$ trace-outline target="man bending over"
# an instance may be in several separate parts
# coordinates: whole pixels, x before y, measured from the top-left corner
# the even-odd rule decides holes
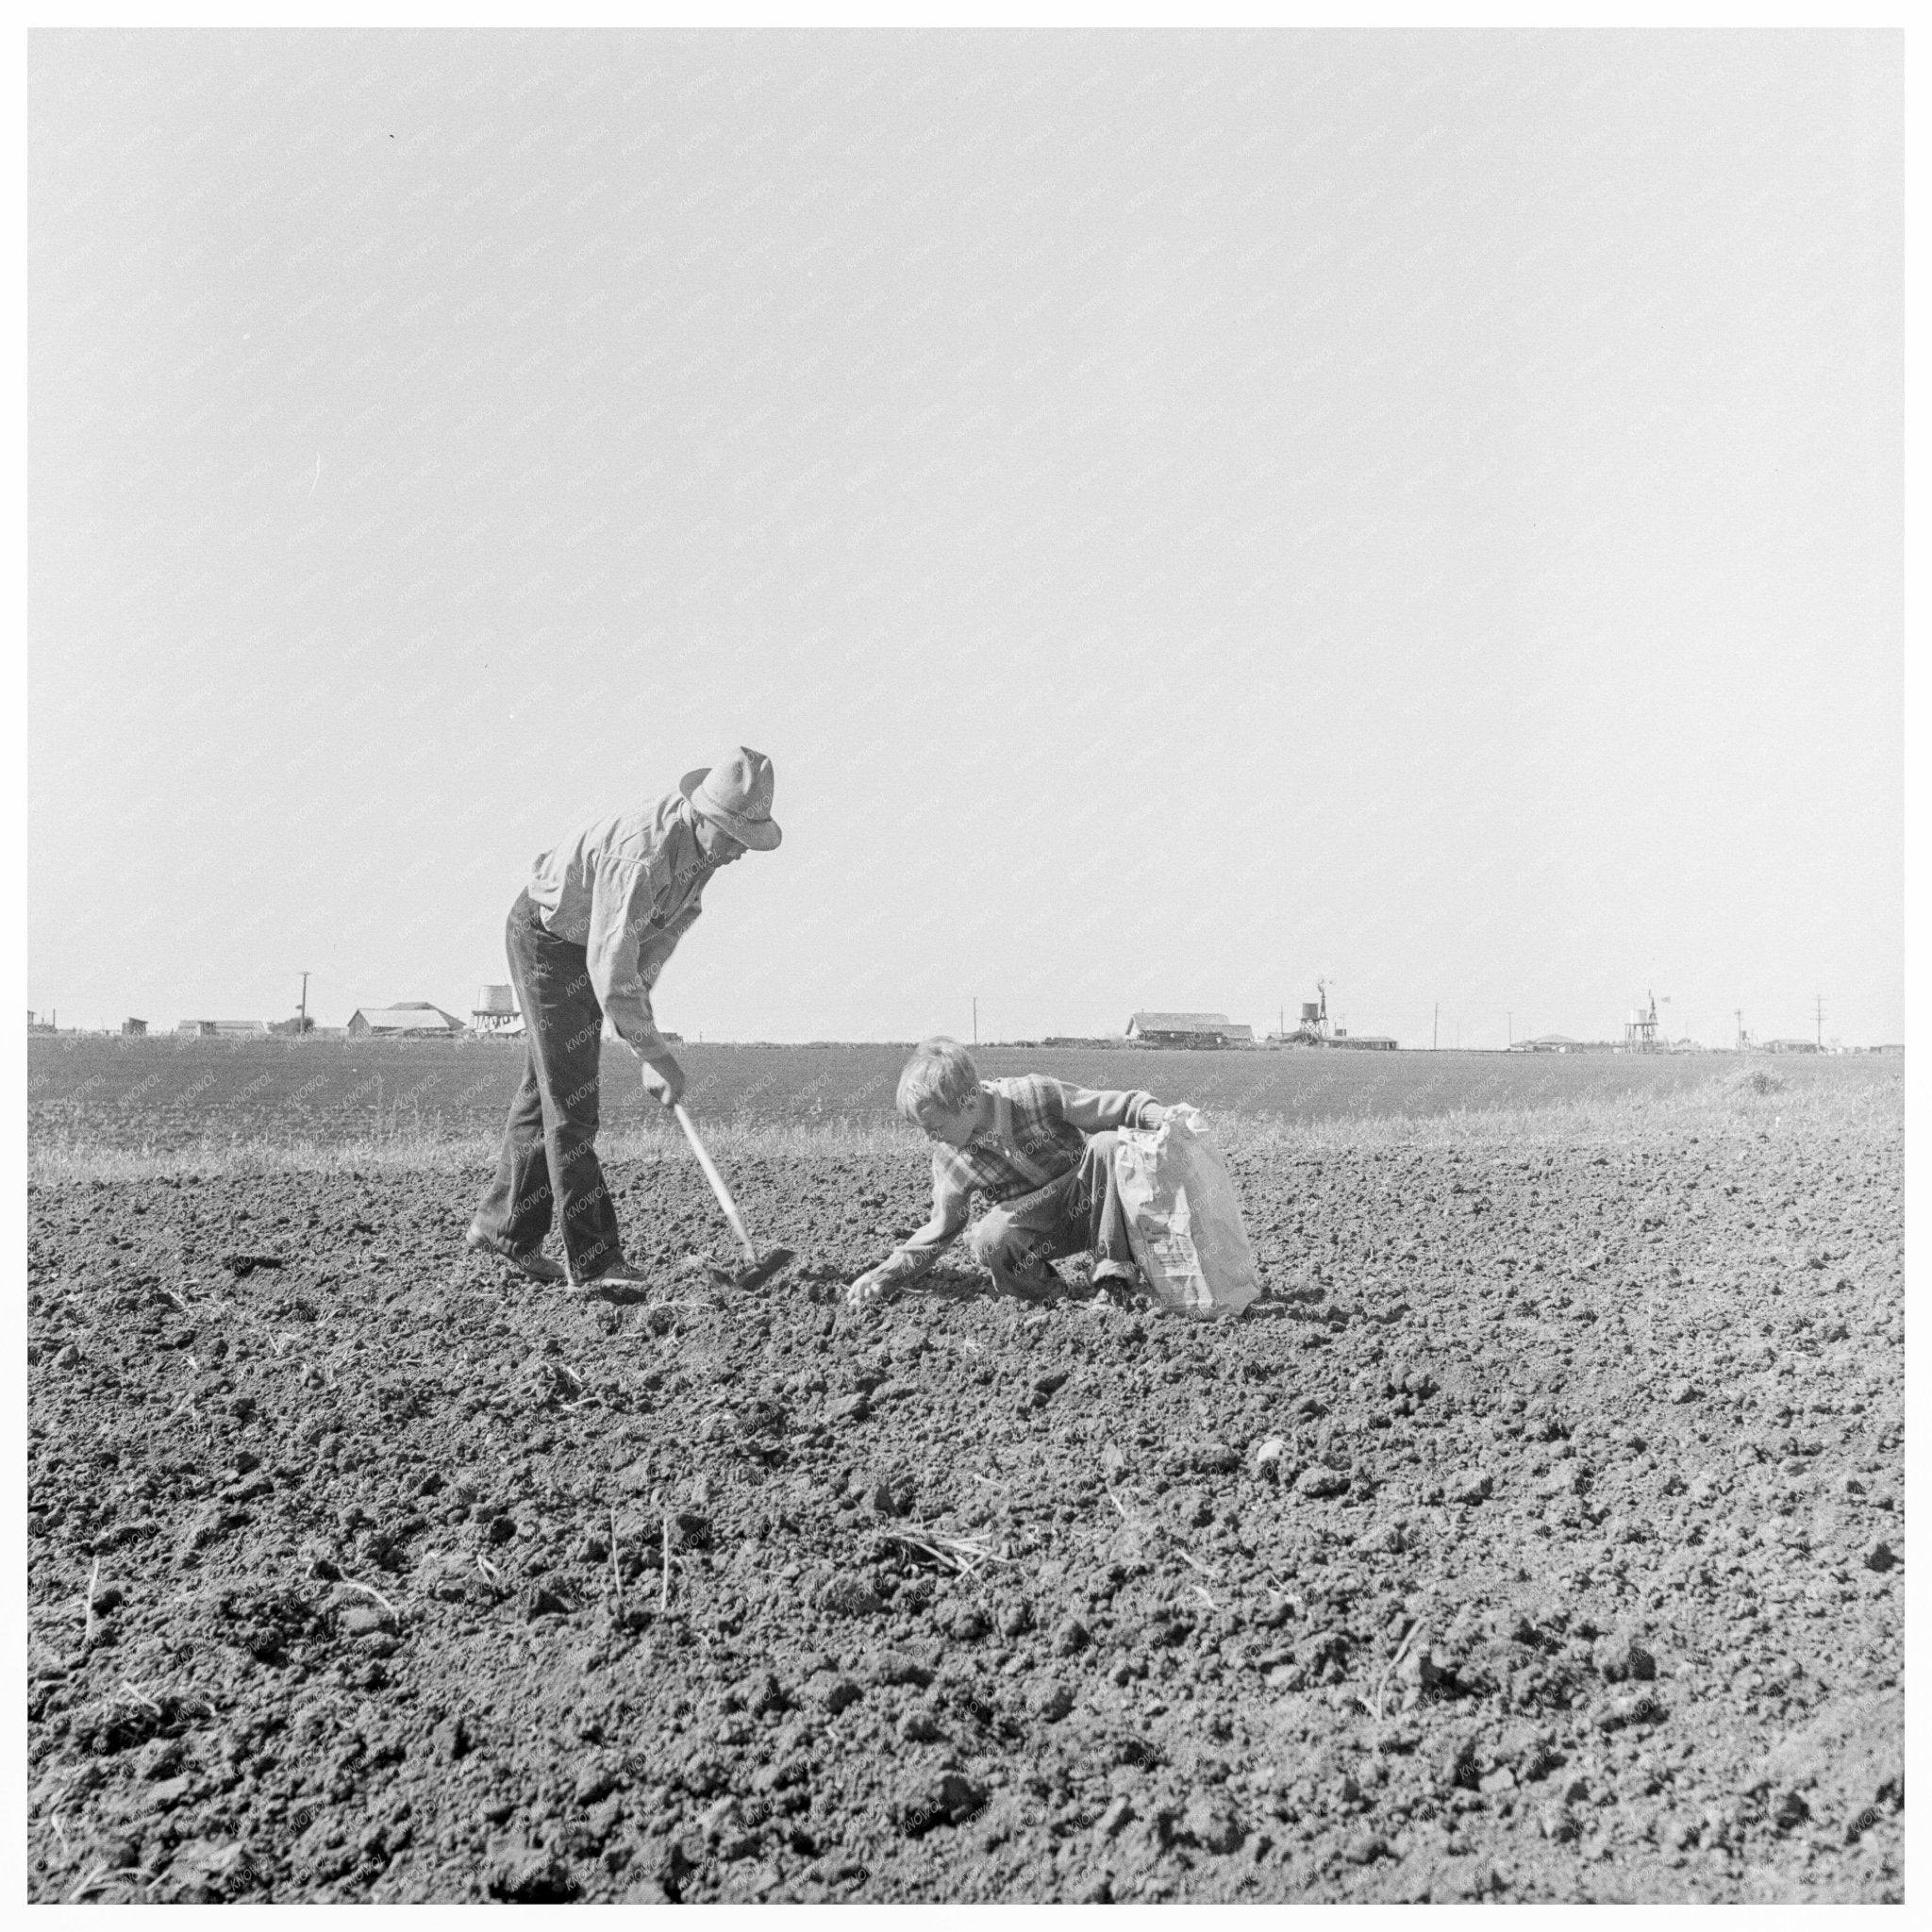
[[[684,1072],[655,1022],[651,988],[683,935],[699,917],[708,881],[748,850],[773,851],[782,836],[771,814],[774,774],[763,753],[741,747],[719,764],[687,773],[675,791],[592,824],[540,858],[506,924],[508,961],[527,1032],[524,1076],[511,1104],[495,1174],[478,1204],[466,1241],[473,1250],[497,1257],[530,1279],[602,1289],[641,1285],[643,1278],[622,1253],[616,1212],[596,1155],[602,1030],[607,1018],[641,1060],[643,1090],[668,1108],[682,1097]],[[567,1270],[541,1253],[554,1218],[560,1220]]]

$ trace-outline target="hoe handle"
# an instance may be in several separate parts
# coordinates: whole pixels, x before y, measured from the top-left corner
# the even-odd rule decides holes
[[[756,1261],[757,1254],[739,1211],[723,1178],[705,1147],[690,1116],[681,1102],[674,1108],[676,1117],[733,1233],[749,1259]]]

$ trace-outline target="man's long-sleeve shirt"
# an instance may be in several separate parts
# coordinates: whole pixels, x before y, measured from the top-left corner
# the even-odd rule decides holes
[[[700,915],[702,889],[715,868],[705,861],[685,799],[675,791],[643,808],[601,820],[536,859],[527,891],[549,931],[586,949],[590,980],[601,1007],[622,1038],[642,1057],[655,1057],[668,1050],[653,1016],[651,988],[681,938]]]
[[[992,1100],[993,1121],[962,1148],[937,1147],[932,1157],[933,1204],[928,1223],[904,1242],[876,1271],[881,1285],[905,1283],[921,1275],[966,1226],[975,1190],[993,1205],[1031,1193],[1063,1176],[1078,1163],[1089,1134],[1138,1124],[1142,1107],[1154,1104],[1149,1092],[1086,1090],[1043,1075],[1032,1074],[980,1082]]]

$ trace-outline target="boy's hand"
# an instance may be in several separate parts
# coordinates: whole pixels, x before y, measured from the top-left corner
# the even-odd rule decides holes
[[[847,1288],[845,1298],[848,1305],[854,1307],[866,1307],[881,1299],[888,1291],[888,1286],[880,1278],[880,1269],[874,1268],[854,1280]]]
[[[1167,1109],[1158,1104],[1148,1102],[1141,1110],[1139,1125],[1141,1130],[1152,1130],[1157,1128],[1167,1119]]]
[[[645,1091],[666,1108],[674,1108],[680,1101],[685,1086],[685,1075],[676,1058],[667,1052],[660,1057],[643,1060],[641,1070],[642,1085]]]

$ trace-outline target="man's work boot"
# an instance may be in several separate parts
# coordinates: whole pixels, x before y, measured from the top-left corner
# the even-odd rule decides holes
[[[647,1275],[619,1254],[602,1265],[594,1274],[578,1280],[574,1284],[577,1291],[588,1296],[622,1304],[633,1303],[643,1299],[650,1281]]]
[[[465,1237],[465,1244],[471,1251],[502,1260],[532,1280],[547,1284],[560,1283],[568,1278],[564,1268],[544,1257],[538,1248],[516,1250],[501,1238],[490,1235],[479,1224],[473,1222]]]

